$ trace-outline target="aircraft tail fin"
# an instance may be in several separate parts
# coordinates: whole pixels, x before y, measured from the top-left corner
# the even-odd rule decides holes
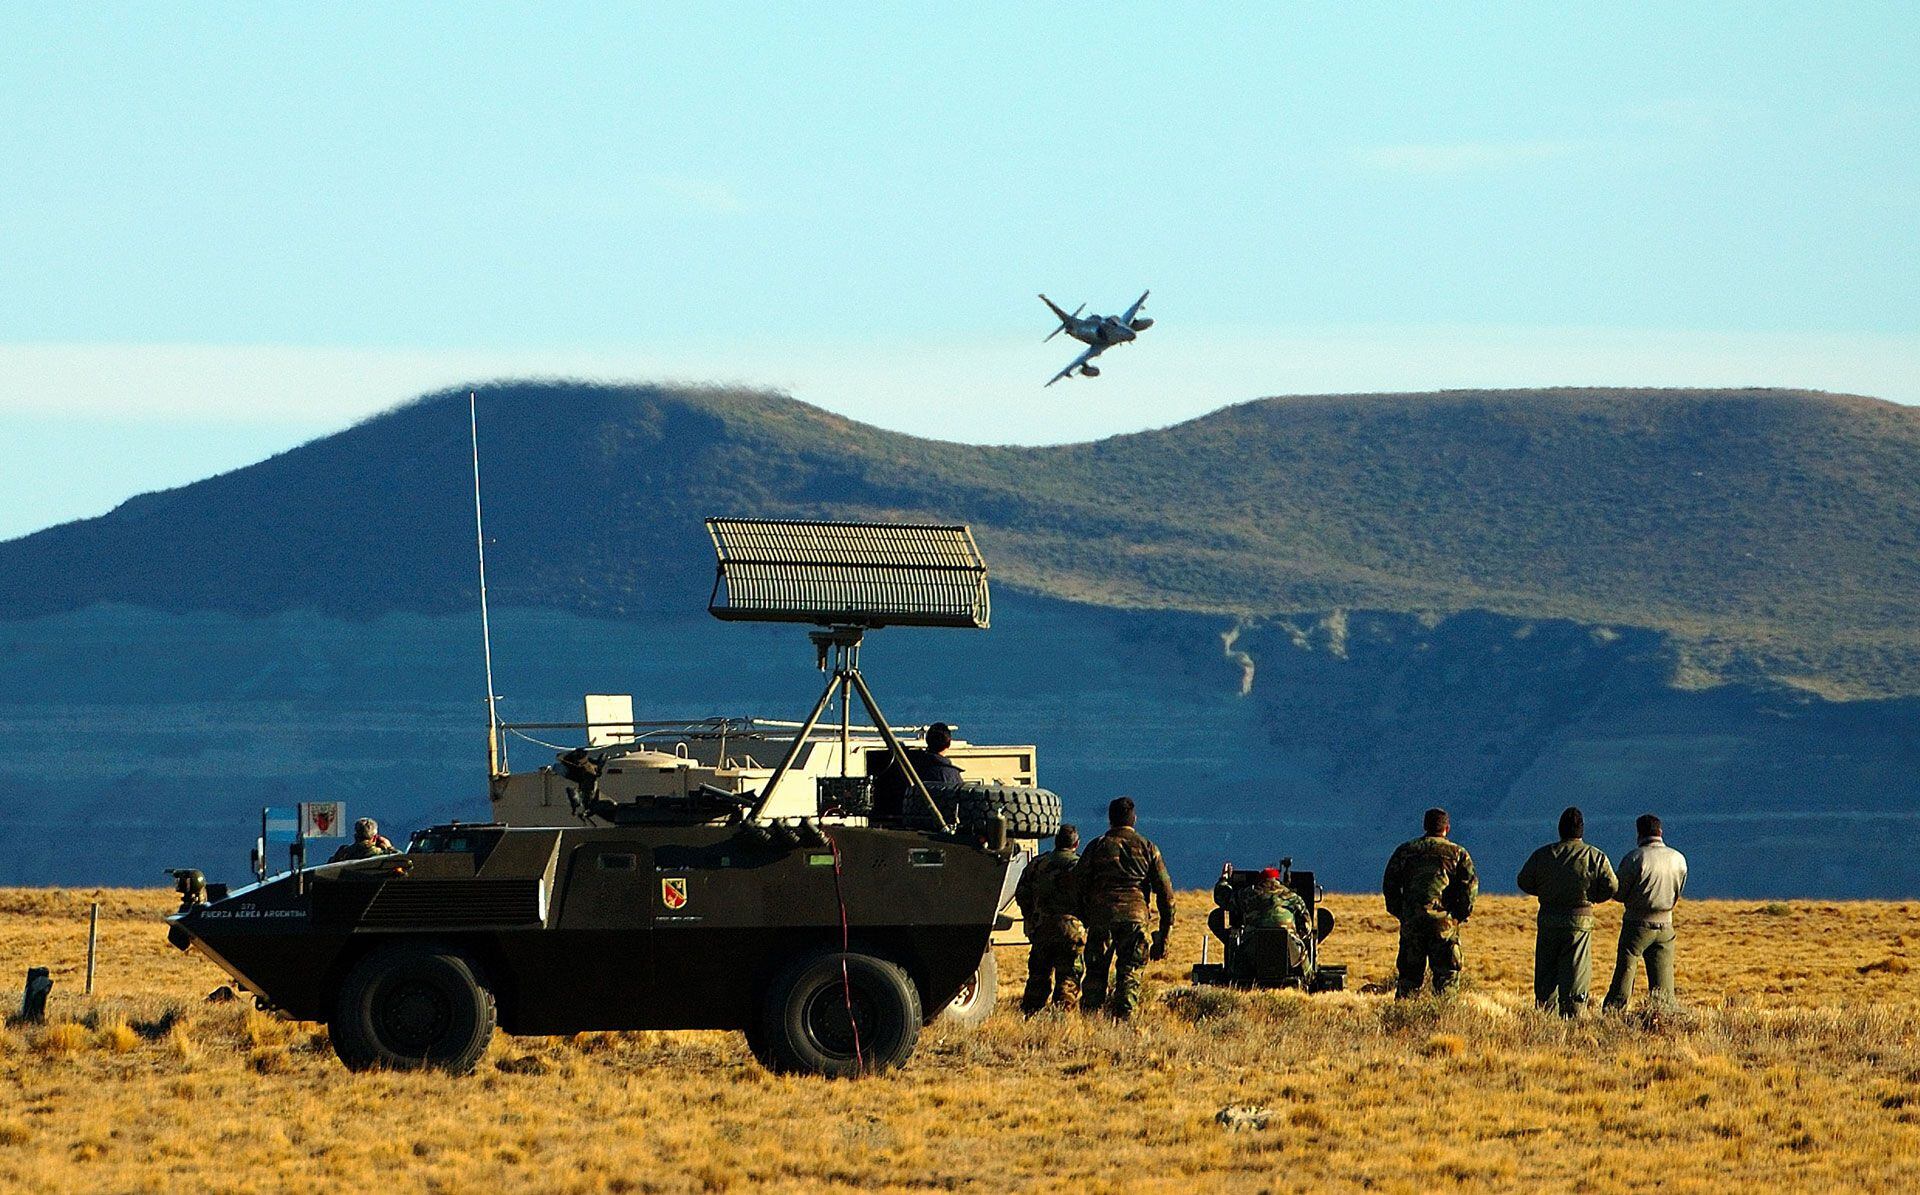
[[[1071,322],[1085,306],[1084,302],[1070,315],[1042,293],[1038,296],[1061,322],[1047,337],[1043,338],[1043,343],[1050,340],[1061,332],[1067,330]]]

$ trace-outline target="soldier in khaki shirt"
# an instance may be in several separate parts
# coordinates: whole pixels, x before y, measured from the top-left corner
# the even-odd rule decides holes
[[[1623,858],[1619,871],[1619,897],[1625,908],[1615,970],[1605,1002],[1607,1009],[1625,1009],[1632,993],[1636,960],[1644,958],[1648,975],[1650,1004],[1671,1008],[1676,1002],[1674,978],[1674,946],[1676,938],[1672,916],[1688,879],[1685,855],[1664,843],[1662,821],[1651,813],[1642,815],[1635,824],[1640,844]]]
[[[1581,809],[1569,806],[1559,818],[1559,841],[1536,849],[1521,869],[1517,882],[1522,892],[1538,897],[1534,984],[1535,1003],[1543,1008],[1555,1007],[1562,1017],[1575,1017],[1588,1006],[1592,975],[1591,940],[1594,906],[1612,900],[1618,888],[1615,873],[1604,851],[1583,841],[1584,819]]]

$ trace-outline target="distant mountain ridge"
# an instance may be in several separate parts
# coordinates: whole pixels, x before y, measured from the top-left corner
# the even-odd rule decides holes
[[[999,582],[1043,596],[1111,606],[1254,615],[1347,608],[1444,614],[1465,610],[1662,630],[1679,646],[1680,680],[1763,676],[1845,695],[1920,693],[1920,411],[1872,399],[1783,390],[1554,390],[1272,398],[1241,404],[1171,427],[1059,447],[948,444],[880,430],[775,394],[740,390],[506,382],[481,391],[491,590],[498,602],[615,616],[698,607],[712,569],[699,518],[710,515],[964,520],[973,524]],[[465,393],[432,395],[244,469],[129,501],[109,514],[0,544],[0,618],[22,618],[115,601],[159,609],[261,613],[309,608],[350,617],[471,607],[475,599]]]

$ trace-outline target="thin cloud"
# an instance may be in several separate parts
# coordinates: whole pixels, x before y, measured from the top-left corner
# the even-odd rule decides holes
[[[1470,141],[1446,143],[1420,143],[1364,147],[1354,151],[1355,160],[1367,167],[1384,172],[1425,175],[1450,175],[1507,171],[1572,155],[1580,148],[1579,143],[1570,141]]]

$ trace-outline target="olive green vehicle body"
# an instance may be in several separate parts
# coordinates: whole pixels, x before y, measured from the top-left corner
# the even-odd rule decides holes
[[[420,831],[404,854],[305,869],[227,893],[214,885],[208,903],[187,903],[169,920],[172,943],[204,952],[265,1005],[301,1020],[329,1020],[346,977],[368,953],[400,942],[416,942],[464,956],[496,1003],[499,1027],[510,1033],[544,1035],[600,1030],[753,1028],[768,985],[784,966],[809,955],[848,948],[897,964],[910,977],[928,1017],[944,1008],[974,973],[1018,872],[1017,855],[960,834],[905,828],[840,826],[785,829],[738,823],[523,828],[456,824]]]

